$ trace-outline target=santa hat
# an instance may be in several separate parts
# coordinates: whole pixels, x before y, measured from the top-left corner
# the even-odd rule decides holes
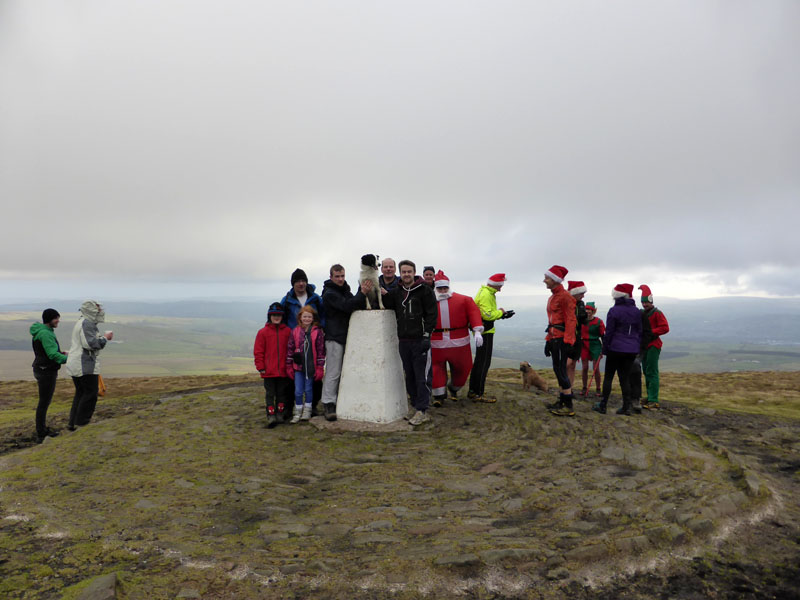
[[[548,277],[557,283],[562,283],[568,272],[568,271],[565,267],[557,265],[553,265],[549,270],[544,273],[544,277]]]
[[[450,282],[448,278],[441,269],[435,274],[434,280],[434,288],[445,287],[450,287]]]
[[[590,311],[596,312],[596,307],[595,302],[591,301],[593,302],[587,302],[585,303],[585,307],[587,311],[592,310]]]
[[[568,290],[570,294],[574,296],[582,293],[586,293],[587,289],[583,281],[568,281]]]
[[[648,285],[642,284],[644,285],[640,285],[638,289],[642,290],[642,294],[641,301],[646,302],[653,303],[653,295],[651,290]]]
[[[612,291],[612,297],[616,299],[617,298],[630,298],[632,295],[634,289],[632,284],[624,283],[616,285]]]
[[[488,278],[487,285],[495,287],[502,287],[506,280],[506,277],[504,273],[496,273]]]

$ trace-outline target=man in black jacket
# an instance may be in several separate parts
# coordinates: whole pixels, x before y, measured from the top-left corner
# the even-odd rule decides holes
[[[323,329],[325,336],[326,364],[321,400],[323,404],[325,418],[329,421],[336,421],[336,405],[350,317],[355,310],[365,308],[365,296],[372,288],[372,283],[366,280],[354,296],[345,279],[345,268],[339,264],[333,264],[330,269],[330,279],[324,282],[322,298],[326,313],[326,321]]]
[[[421,277],[416,276],[416,266],[411,260],[404,260],[399,263],[400,275],[400,284],[388,292],[384,292],[383,301],[386,308],[395,310],[400,355],[405,373],[406,389],[410,397],[414,413],[408,422],[415,426],[429,420],[427,413],[430,401],[431,388],[427,382],[427,374],[431,367],[430,354],[430,338],[437,321],[437,305],[433,289],[425,283]]]

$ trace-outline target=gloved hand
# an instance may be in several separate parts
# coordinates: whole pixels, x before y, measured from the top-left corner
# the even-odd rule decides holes
[[[421,354],[425,354],[430,350],[431,346],[430,337],[429,335],[425,335],[422,339],[420,344]]]
[[[507,319],[512,317],[515,315],[515,311],[513,310],[507,310],[509,311],[505,311],[503,315],[502,314],[501,319]]]
[[[303,353],[301,352],[294,352],[292,355],[292,359],[294,363],[298,365],[302,365],[303,363]]]
[[[550,357],[551,355],[551,343],[548,339],[545,344],[544,349],[544,353],[546,357]]]
[[[481,347],[483,344],[483,338],[481,333],[476,331],[475,333],[474,331],[475,343],[476,347]]]

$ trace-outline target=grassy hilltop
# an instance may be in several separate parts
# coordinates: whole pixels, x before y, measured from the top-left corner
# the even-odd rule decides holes
[[[255,376],[112,378],[91,425],[36,445],[32,441],[36,389],[34,382],[0,382],[0,598],[78,598],[104,574],[115,577],[118,598],[648,598],[656,588],[674,598],[725,597],[747,592],[752,597],[789,597],[800,593],[800,509],[788,500],[799,492],[800,373],[664,374],[662,411],[629,418],[592,413],[587,402],[578,402],[576,419],[554,418],[542,407],[553,395],[522,392],[517,370],[493,369],[488,387],[500,398],[495,405],[450,402],[434,412],[432,425],[413,432],[405,424],[384,430],[358,431],[339,421],[264,429],[262,389]],[[50,415],[56,427],[64,425],[72,392],[68,381],[61,379]]]

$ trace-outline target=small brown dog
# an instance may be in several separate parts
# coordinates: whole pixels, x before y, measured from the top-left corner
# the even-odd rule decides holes
[[[526,391],[530,389],[531,385],[544,392],[548,392],[548,385],[542,377],[532,369],[531,365],[527,362],[520,362],[520,370],[522,373],[522,380],[523,390]]]

